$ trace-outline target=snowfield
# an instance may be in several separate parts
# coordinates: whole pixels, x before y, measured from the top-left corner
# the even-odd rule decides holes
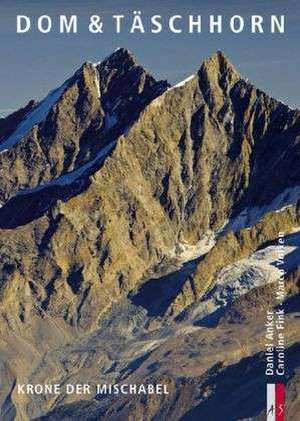
[[[256,252],[247,259],[243,259],[228,266],[222,269],[218,275],[211,290],[194,307],[190,314],[189,320],[200,321],[208,316],[225,307],[254,288],[260,287],[267,284],[277,281],[281,276],[281,269],[286,273],[296,267],[300,261],[300,229],[284,237],[284,245],[276,245],[270,246]],[[279,261],[283,261],[283,265],[278,265]]]
[[[93,159],[75,170],[65,174],[44,184],[41,184],[36,187],[32,188],[27,188],[19,191],[15,196],[30,194],[35,193],[47,188],[54,186],[59,186],[64,187],[62,186],[70,185],[80,178],[82,176],[90,169],[99,161],[105,157],[113,148],[116,144],[116,141],[113,141],[101,149],[100,150]]]
[[[243,210],[240,214],[233,218],[229,220],[219,232],[219,234],[224,234],[230,231],[236,232],[242,229],[256,225],[264,215],[271,211],[282,212],[287,208],[295,205],[300,197],[300,186],[295,186],[285,190],[279,195],[270,203],[264,206],[260,207],[247,208]]]
[[[67,81],[58,88],[50,92],[47,97],[38,104],[25,118],[18,126],[14,132],[6,139],[0,144],[0,152],[6,151],[11,148],[15,145],[25,136],[26,136],[31,129],[45,119],[53,106],[57,102],[64,92],[68,86],[69,81]]]

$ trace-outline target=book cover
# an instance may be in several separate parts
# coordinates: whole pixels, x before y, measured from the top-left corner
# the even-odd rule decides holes
[[[76,0],[0,0],[1,93],[0,98],[0,421],[35,421],[171,421],[300,421],[300,296],[300,97],[298,85],[300,5],[298,1],[186,0],[140,1]]]

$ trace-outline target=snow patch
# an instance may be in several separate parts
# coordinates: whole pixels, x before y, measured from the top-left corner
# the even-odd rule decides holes
[[[293,206],[297,201],[300,197],[300,186],[296,186],[285,190],[279,195],[270,203],[264,206],[260,207],[246,208],[238,215],[226,223],[223,229],[219,231],[219,234],[224,234],[230,231],[236,232],[242,229],[256,225],[265,214],[272,211],[281,212],[286,209]]]
[[[297,231],[285,237],[284,245],[276,245],[270,246],[256,252],[247,259],[243,259],[224,268],[220,271],[210,291],[194,306],[189,315],[189,320],[198,321],[233,302],[239,297],[244,295],[252,289],[274,282],[281,278],[282,274],[282,268],[286,273],[295,267],[300,262],[300,232],[298,227]],[[279,260],[284,262],[277,268],[276,264]]]
[[[105,114],[105,129],[108,130],[115,126],[117,124],[118,120],[118,118],[114,114],[107,111]]]
[[[153,100],[151,101],[150,106],[152,106],[156,107],[162,105],[163,99],[164,94],[173,90],[174,89],[182,87],[196,76],[195,74],[194,74],[190,76],[177,84],[169,88],[164,91],[158,96]]]
[[[212,249],[215,244],[215,239],[213,234],[208,234],[197,243],[198,244],[193,245],[187,244],[189,243],[182,242],[177,245],[176,251],[176,255],[180,262],[183,263],[193,260],[202,256],[208,253]]]
[[[179,265],[192,261],[208,253],[212,249],[215,244],[215,235],[211,232],[207,232],[205,236],[198,242],[196,244],[192,245],[184,241],[179,242],[173,249],[171,249],[167,257],[171,260],[176,260]]]
[[[54,186],[63,186],[70,185],[78,179],[111,151],[116,144],[116,141],[113,141],[101,149],[97,154],[94,159],[93,159],[75,170],[61,176],[46,183],[33,188],[27,188],[19,191],[16,196],[24,195],[38,192],[46,188]]]
[[[183,86],[195,77],[195,74],[193,74],[191,75],[182,81],[170,88],[169,90],[171,90],[175,88],[178,88]]]
[[[107,102],[104,108],[105,116],[105,130],[109,130],[115,126],[118,122],[118,118],[116,114],[114,112],[115,108],[120,104],[120,98],[118,98],[113,102],[115,103]]]
[[[101,61],[96,62],[91,63],[95,69],[97,67],[101,64]]]
[[[0,144],[0,152],[6,151],[11,148],[21,140],[34,126],[38,124],[45,119],[51,109],[54,105],[59,99],[67,87],[69,82],[70,81],[66,81],[63,85],[56,89],[50,92],[46,98],[39,103],[36,108],[29,112],[25,118],[18,126],[14,132],[5,140]]]

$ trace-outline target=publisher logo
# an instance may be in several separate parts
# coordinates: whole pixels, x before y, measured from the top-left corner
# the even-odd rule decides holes
[[[267,384],[267,406],[266,415],[267,421],[284,421],[284,415],[285,393],[285,385],[281,383],[275,384]]]

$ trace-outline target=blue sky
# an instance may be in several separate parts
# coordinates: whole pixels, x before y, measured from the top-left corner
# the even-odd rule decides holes
[[[126,47],[133,51],[141,63],[157,77],[167,79],[172,83],[178,82],[197,70],[204,58],[212,54],[217,50],[223,50],[242,74],[257,86],[273,96],[294,107],[300,108],[300,97],[298,85],[300,58],[299,34],[300,30],[300,2],[292,0],[205,0],[155,0],[151,1],[105,0],[46,0],[1,0],[0,11],[0,51],[2,62],[0,69],[1,92],[0,99],[0,112],[17,108],[32,98],[39,99],[61,83],[86,60],[99,61],[118,47]],[[148,34],[115,34],[108,26],[102,35],[91,35],[87,29],[88,17],[94,13],[108,17],[112,14],[122,12],[129,15],[134,10],[141,10],[144,17],[154,14],[166,16],[174,14],[222,14],[227,17],[238,13],[246,18],[252,14],[268,15],[273,14],[286,14],[286,34],[274,34],[252,35],[247,32],[237,35],[225,30],[222,34],[173,34],[166,31],[158,35]],[[16,14],[24,14],[31,17],[48,14],[55,18],[60,14],[78,14],[80,34],[60,35],[55,32],[45,35],[34,30],[26,35],[16,35],[15,24]]]

